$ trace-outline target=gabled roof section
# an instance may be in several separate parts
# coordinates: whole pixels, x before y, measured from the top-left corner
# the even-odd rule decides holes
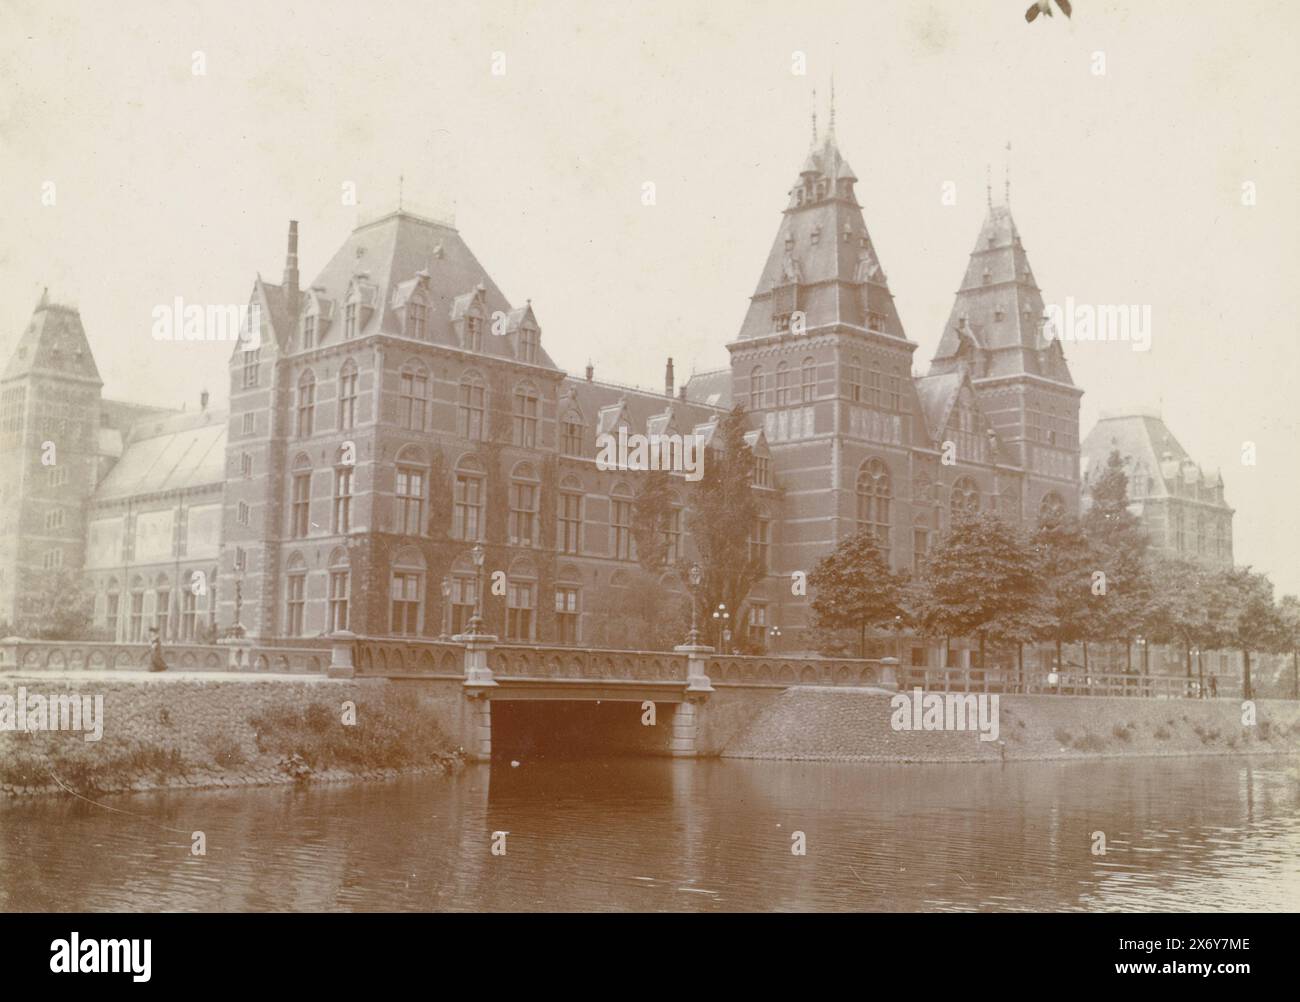
[[[76,379],[103,386],[77,308],[51,303],[46,289],[38,303],[29,323],[21,335],[4,371],[3,380],[10,380],[35,374],[68,379]]]
[[[870,237],[854,189],[857,177],[839,152],[832,129],[820,146],[815,145],[789,194],[789,200],[738,336],[742,339],[762,337],[785,330],[783,317],[795,311],[803,313],[808,330],[837,323],[866,328],[903,340],[907,340],[875,246]]]
[[[228,414],[220,411],[204,411],[156,419],[147,418],[137,423],[128,435],[120,458],[92,495],[92,503],[118,500],[126,497],[220,485],[225,479],[225,460]]]
[[[1069,385],[1073,383],[1059,339],[1045,340],[1041,335],[1045,307],[1009,206],[990,204],[929,371],[940,374],[963,366],[975,380],[1025,374],[1035,375]]]
[[[928,375],[913,380],[925,425],[929,443],[940,440],[961,388],[968,379],[963,371],[958,370],[948,373]]]
[[[728,368],[692,374],[685,384],[686,400],[727,410],[733,406],[732,393],[732,370]]]

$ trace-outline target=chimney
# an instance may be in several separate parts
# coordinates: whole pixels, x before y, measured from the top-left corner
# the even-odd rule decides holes
[[[586,367],[586,379],[589,383],[593,381],[594,373],[594,365],[589,361]]]
[[[674,393],[674,378],[673,361],[670,356],[667,360],[665,375],[665,396],[672,398]]]
[[[288,299],[288,303],[291,313],[296,314],[298,305],[299,281],[298,258],[298,224],[296,220],[291,220],[289,226],[283,283]]]
[[[201,391],[200,400],[201,411],[206,411],[209,401],[209,393],[206,388]]]

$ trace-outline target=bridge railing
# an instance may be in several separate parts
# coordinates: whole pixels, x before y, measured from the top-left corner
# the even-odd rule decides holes
[[[686,683],[688,679],[688,661],[685,655],[671,652],[591,649],[557,645],[532,645],[507,643],[494,646],[488,653],[488,663],[497,679],[567,679]]]
[[[400,637],[357,637],[352,640],[352,663],[358,675],[420,675],[454,677],[463,677],[465,673],[465,646],[453,641],[430,640]]]
[[[243,641],[236,644],[167,643],[163,645],[163,658],[170,670],[199,671],[238,671],[319,674],[325,672],[331,660],[328,641],[291,646],[285,642],[269,643]],[[0,641],[0,671],[144,670],[149,668],[151,658],[149,645],[141,643],[54,641],[7,638]]]
[[[893,686],[892,660],[805,658],[774,656],[709,655],[706,660],[707,672],[712,684],[783,688],[794,685],[842,687]]]
[[[1073,696],[1123,696],[1170,699],[1175,698],[1198,698],[1202,695],[1198,679],[1178,676],[1100,673],[1077,671],[1045,672],[1025,672],[1023,678],[1015,668],[942,668],[913,666],[900,670],[899,688],[909,689],[916,686],[933,691],[1043,694]],[[1216,680],[1214,695],[1238,697],[1241,690],[1239,681],[1234,679]],[[1205,696],[1211,695],[1207,680]]]

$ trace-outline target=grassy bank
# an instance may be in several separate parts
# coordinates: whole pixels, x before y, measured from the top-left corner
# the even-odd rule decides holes
[[[7,733],[0,736],[0,790],[9,795],[70,791],[83,794],[177,787],[230,786],[371,778],[403,772],[450,769],[460,757],[437,724],[430,708],[413,693],[384,689],[342,693],[347,699],[332,699],[334,692],[316,692],[306,701],[260,698],[238,711],[223,703],[225,715],[206,712],[197,719],[175,720],[169,706],[149,707],[149,727],[109,727],[100,741],[88,742],[76,732]]]

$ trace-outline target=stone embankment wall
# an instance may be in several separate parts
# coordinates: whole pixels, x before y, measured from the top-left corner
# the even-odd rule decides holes
[[[998,741],[980,741],[977,731],[933,731],[895,730],[891,724],[891,696],[877,693],[795,687],[765,701],[741,726],[732,721],[732,732],[717,750],[723,757],[907,762],[1066,759],[1089,757],[1300,752],[1300,702],[1288,700],[1257,700],[1255,726],[1242,726],[1242,702],[1235,700],[1142,699],[1119,697],[1065,697],[1042,695],[1001,695]]]
[[[86,742],[83,731],[0,732],[0,793],[42,793],[70,788],[80,792],[325,780],[392,774],[399,770],[446,767],[458,753],[451,740],[455,704],[438,700],[432,691],[415,692],[384,680],[336,680],[323,677],[262,677],[232,674],[210,679],[161,674],[83,673],[72,675],[33,674],[0,676],[0,697],[17,697],[21,687],[28,696],[103,696],[102,738]],[[356,706],[356,724],[345,724],[346,702]]]

